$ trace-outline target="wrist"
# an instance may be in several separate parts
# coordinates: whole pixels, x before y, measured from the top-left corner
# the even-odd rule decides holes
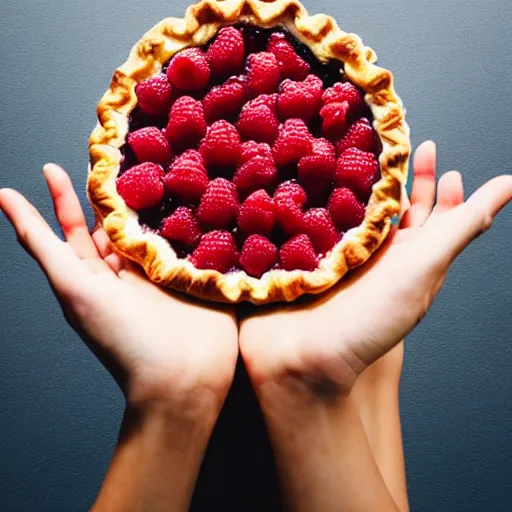
[[[188,428],[193,428],[197,425],[211,425],[212,428],[222,408],[228,390],[213,389],[209,386],[197,383],[192,385],[169,378],[163,379],[132,379],[127,387],[126,398],[127,409],[133,411],[141,417],[154,416],[159,416],[166,420]]]
[[[292,351],[287,351],[286,358],[282,357],[278,364],[266,364],[265,359],[247,357],[251,354],[244,354],[244,361],[253,387],[260,396],[264,397],[268,395],[281,396],[286,402],[288,396],[291,400],[299,399],[305,402],[329,402],[349,395],[356,383],[361,373],[366,369],[366,365],[351,354],[342,355],[334,352],[329,348],[322,349],[321,343],[315,343],[313,347],[307,344]]]

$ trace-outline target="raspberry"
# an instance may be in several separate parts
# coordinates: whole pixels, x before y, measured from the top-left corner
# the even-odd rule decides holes
[[[186,201],[198,201],[205,192],[208,182],[207,172],[197,151],[189,150],[177,158],[164,178],[164,184],[169,193]]]
[[[301,207],[303,207],[307,200],[307,195],[303,188],[297,183],[294,181],[290,180],[280,184],[277,188],[274,193],[274,199],[279,202],[285,202],[290,201],[297,204]]]
[[[210,68],[207,58],[200,48],[187,48],[176,54],[172,59],[167,70],[167,76],[172,85],[178,89],[186,91],[191,91],[201,89],[208,84],[210,77]]]
[[[206,95],[203,100],[206,122],[211,123],[220,119],[233,120],[237,117],[246,99],[245,85],[242,79],[238,77],[232,77],[223,84],[212,88]]]
[[[253,107],[258,107],[263,105],[271,109],[274,114],[277,114],[277,100],[278,96],[277,92],[272,94],[261,94],[248,102],[247,105]]]
[[[315,249],[319,254],[326,254],[337,242],[339,240],[339,236],[335,226],[329,213],[325,208],[312,208],[305,213],[302,220],[303,230],[309,237],[312,242]]]
[[[182,96],[176,100],[171,109],[169,116],[169,121],[165,130],[165,136],[173,146],[183,148],[190,147],[196,144],[204,137],[207,128],[202,103],[188,96]]]
[[[343,102],[334,102],[326,104],[320,111],[320,115],[323,119],[322,124],[322,134],[327,138],[331,140],[338,140],[346,133],[347,127],[347,114],[349,107],[349,103],[345,101]]]
[[[145,127],[128,134],[127,141],[135,154],[138,162],[153,162],[165,166],[169,164],[172,158],[172,150],[166,138],[160,129],[153,127]]]
[[[304,157],[298,162],[298,176],[300,183],[307,187],[319,182],[326,184],[331,181],[336,167],[336,154],[334,146],[325,139],[315,139],[313,143],[313,148],[311,154]]]
[[[299,119],[289,119],[282,124],[279,128],[279,132],[278,137],[272,149],[275,162],[279,167],[298,162],[303,157],[311,153],[313,145],[313,138],[303,120]]]
[[[252,140],[260,142],[265,142],[271,145],[276,139],[278,134],[279,122],[275,113],[265,105],[251,106],[249,101],[243,108],[236,126],[243,140]]]
[[[160,234],[167,239],[172,241],[179,242],[186,245],[191,246],[197,242],[201,236],[201,232],[199,224],[193,214],[192,210],[186,207],[179,207],[169,216],[163,220],[160,230]]]
[[[339,103],[348,102],[349,106],[348,113],[348,118],[350,122],[354,121],[365,115],[366,115],[368,108],[364,100],[363,94],[352,84],[349,82],[344,82],[342,83],[337,83],[325,90],[322,97],[322,101],[324,105],[335,102]]]
[[[267,238],[263,236],[255,234],[247,238],[242,248],[240,259],[240,265],[245,270],[248,275],[258,278],[273,267],[274,267],[278,260],[278,251],[275,245]]]
[[[376,134],[368,119],[362,118],[354,123],[350,128],[346,135],[338,142],[337,147],[338,155],[340,155],[346,150],[350,148],[356,148],[362,151],[368,152],[376,154],[380,151],[380,144]]]
[[[162,181],[162,176],[163,170],[158,164],[147,162],[132,167],[122,174],[116,181],[116,187],[119,194],[124,200],[128,207],[138,211],[155,206],[163,199],[164,191],[164,187]]]
[[[239,162],[241,150],[241,143],[239,133],[233,125],[224,120],[219,120],[212,124],[208,129],[206,136],[201,142],[199,150],[207,166],[211,165],[220,166],[236,166]]]
[[[240,209],[237,222],[241,232],[245,235],[257,233],[256,234],[270,235],[273,229],[275,223],[274,200],[269,196],[265,190],[258,190],[250,195],[241,206]]]
[[[193,149],[189,149],[184,152],[179,156],[176,159],[173,164],[174,165],[185,163],[189,166],[191,161],[203,167],[203,171],[206,173],[205,165],[202,156],[198,151]]]
[[[350,148],[340,155],[338,160],[335,174],[334,181],[336,187],[347,187],[354,191],[360,199],[365,200],[371,195],[372,187],[379,177],[379,164],[377,158],[371,153],[365,152],[355,148]]]
[[[336,155],[334,146],[325,139],[315,139],[313,145],[313,150],[311,154],[302,158],[298,164],[298,180],[315,200],[323,199],[324,193],[331,183],[336,167]]]
[[[238,215],[239,207],[238,197],[236,189],[233,183],[223,178],[216,178],[209,183],[199,205],[197,212],[197,217],[199,221],[207,225],[217,228],[227,227],[231,225]]]
[[[278,178],[278,171],[274,164],[273,158],[264,156],[256,156],[239,167],[233,178],[233,182],[242,194],[247,194],[255,190],[263,188],[269,190],[273,188],[277,184]]]
[[[291,271],[294,270],[299,270],[312,271],[318,266],[317,258],[312,244],[308,236],[303,233],[292,238],[283,244],[280,250],[281,267],[285,270]]]
[[[201,269],[215,270],[224,274],[238,265],[238,253],[233,235],[226,231],[211,231],[203,235],[197,247],[190,258],[195,267]]]
[[[302,209],[307,200],[307,195],[303,188],[297,183],[293,181],[288,181],[279,185],[274,193],[275,209],[276,218],[283,231],[288,234],[296,234],[302,230],[302,220],[303,214]]]
[[[365,207],[357,198],[351,190],[347,188],[338,188],[333,191],[328,201],[327,208],[334,222],[340,231],[345,231],[358,225],[363,221],[365,213]]]
[[[165,74],[160,74],[139,82],[135,87],[135,91],[138,101],[139,108],[146,114],[154,116],[167,116],[173,101],[173,94],[172,87]]]
[[[255,97],[261,94],[270,94],[276,91],[279,84],[280,78],[279,68],[277,60],[274,54],[268,52],[252,53],[247,59],[247,67],[248,91],[251,97]]]
[[[278,106],[279,117],[283,120],[294,118],[302,119],[308,123],[320,109],[323,84],[320,78],[314,75],[309,75],[304,81],[298,82],[287,79],[281,83],[277,102]]]
[[[304,80],[308,75],[310,71],[310,66],[302,58],[298,56],[293,47],[286,39],[285,35],[281,33],[274,33],[270,36],[267,50],[276,56],[279,67],[281,79],[289,78],[297,81]]]
[[[206,54],[213,74],[218,77],[222,77],[232,75],[240,71],[243,65],[245,57],[245,50],[243,37],[240,31],[232,27],[224,27],[219,30],[215,39],[209,47]]]
[[[263,143],[258,143],[254,141],[247,141],[242,144],[241,149],[241,153],[240,162],[244,163],[256,156],[263,156],[272,159],[272,155],[270,145]]]

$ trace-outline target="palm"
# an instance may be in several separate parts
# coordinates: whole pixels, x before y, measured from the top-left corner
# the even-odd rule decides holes
[[[81,208],[68,176],[59,168],[50,165],[45,171],[57,217],[67,242],[60,241],[35,209],[19,194],[13,191],[4,192],[0,198],[0,205],[14,225],[20,240],[41,265],[60,301],[66,318],[119,381],[125,392],[134,392],[126,387],[148,390],[147,382],[154,386],[178,387],[182,390],[203,387],[223,395],[231,382],[237,355],[237,336],[234,312],[227,308],[207,308],[196,302],[169,293],[148,281],[133,264],[113,252],[106,234],[99,225],[89,234]]]
[[[316,380],[345,381],[351,379],[397,344],[417,323],[427,311],[443,282],[450,264],[459,252],[476,236],[487,228],[496,212],[512,198],[512,181],[510,176],[496,178],[477,191],[467,202],[463,203],[462,182],[458,173],[447,173],[439,182],[437,202],[434,208],[435,188],[435,153],[432,145],[426,144],[417,153],[414,168],[415,176],[410,206],[399,229],[393,233],[378,253],[365,265],[355,271],[339,285],[321,297],[260,311],[243,322],[240,340],[242,354],[250,372],[263,379],[272,378],[285,374],[294,374]]]

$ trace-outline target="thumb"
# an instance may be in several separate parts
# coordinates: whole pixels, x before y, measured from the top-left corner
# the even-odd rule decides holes
[[[59,239],[36,209],[17,191],[3,188],[0,192],[0,207],[14,228],[19,242],[25,249],[38,263],[55,289],[61,291],[65,291],[76,280],[80,278],[82,268],[77,257],[70,247]]]
[[[442,222],[436,223],[436,242],[440,242],[440,246],[444,247],[445,256],[452,260],[456,257],[477,237],[489,229],[500,210],[512,200],[512,175],[503,175],[492,179],[475,191],[466,202],[447,213]]]

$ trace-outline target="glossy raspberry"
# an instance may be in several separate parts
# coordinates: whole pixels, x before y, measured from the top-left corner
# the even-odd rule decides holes
[[[181,164],[185,164],[190,165],[190,162],[193,162],[205,168],[205,163],[203,158],[199,151],[194,149],[188,149],[175,159],[173,165]],[[206,169],[204,169],[204,170],[206,174]]]
[[[241,151],[240,163],[244,163],[253,158],[257,156],[262,156],[272,158],[272,154],[271,149],[269,145],[264,143],[259,143],[250,140],[243,143],[242,142]]]
[[[219,120],[212,124],[208,129],[206,136],[201,142],[199,150],[207,166],[225,166],[229,167],[237,165],[239,161],[241,152],[241,143],[239,133],[233,125],[224,120]]]
[[[167,166],[170,162],[172,158],[172,151],[168,141],[160,129],[153,127],[145,127],[128,134],[127,141],[134,153],[138,162],[152,162]]]
[[[244,235],[257,234],[261,234],[269,236],[271,234],[275,224],[275,207],[274,200],[268,195],[266,191],[261,189],[249,195],[240,208],[237,222],[241,231]]]
[[[232,234],[226,231],[218,230],[206,233],[202,236],[200,241],[190,258],[195,267],[201,269],[215,270],[224,274],[237,266],[239,257],[234,238]]]
[[[273,155],[277,166],[284,166],[289,164],[296,163],[303,157],[311,153],[313,145],[313,138],[303,120],[299,119],[289,119],[280,125],[278,137],[272,149]]]
[[[282,230],[289,235],[293,235],[302,231],[303,207],[307,200],[307,195],[303,188],[297,183],[293,181],[288,181],[279,185],[274,193],[275,209],[276,219]]]
[[[281,120],[298,118],[308,122],[320,111],[323,83],[316,75],[309,75],[304,81],[298,82],[287,79],[281,83],[277,103],[279,116]]]
[[[373,184],[378,180],[379,174],[379,164],[377,158],[371,153],[365,152],[355,148],[350,148],[340,155],[338,160],[335,174],[334,181],[336,187],[346,187],[351,189],[362,200],[367,200],[371,193]]]
[[[245,58],[245,50],[243,37],[240,31],[232,27],[225,27],[220,29],[215,39],[209,47],[206,54],[213,74],[218,77],[224,77],[238,73],[242,69]]]
[[[171,195],[187,202],[195,202],[199,200],[205,192],[208,181],[208,176],[199,154],[194,149],[186,152],[177,158],[164,178],[164,183],[166,188]]]
[[[346,135],[338,142],[337,147],[338,156],[340,155],[346,150],[350,148],[356,148],[366,152],[370,152],[375,154],[380,151],[380,146],[378,138],[368,119],[362,118],[354,123],[349,129]]]
[[[243,140],[253,140],[259,142],[263,142],[272,145],[277,138],[279,125],[279,121],[276,115],[267,105],[252,106],[249,101],[243,108],[236,126]]]
[[[232,122],[238,115],[246,100],[245,84],[241,77],[232,77],[222,85],[214,87],[207,93],[203,100],[204,109],[206,121],[210,123],[220,119],[225,119]]]
[[[278,96],[277,92],[272,94],[261,94],[256,97],[248,102],[247,105],[250,105],[252,107],[258,107],[263,105],[269,108],[273,113],[277,115],[277,100]]]
[[[317,258],[312,244],[308,236],[303,233],[292,238],[282,245],[280,251],[280,259],[282,268],[289,271],[298,270],[312,271],[318,266]]]
[[[238,215],[239,207],[238,195],[235,187],[233,183],[223,178],[216,178],[209,183],[199,205],[197,212],[197,217],[200,222],[208,226],[215,228],[226,228],[232,225]]]
[[[173,101],[173,92],[172,87],[168,80],[166,75],[160,74],[144,80],[138,83],[135,88],[139,108],[148,115],[157,116],[167,116]]]
[[[208,84],[210,77],[210,67],[206,57],[200,48],[187,48],[176,54],[172,59],[167,70],[167,76],[169,80],[174,87],[183,91],[192,91],[201,89]]]
[[[271,190],[277,185],[278,177],[278,171],[274,164],[273,158],[264,156],[256,156],[240,166],[233,177],[233,182],[242,195],[246,195],[254,191],[262,188],[267,190]]]
[[[337,243],[339,236],[335,226],[329,213],[325,208],[312,208],[305,213],[302,220],[303,231],[308,235],[317,253],[325,255]]]
[[[116,187],[119,194],[124,200],[127,205],[137,211],[152,207],[159,203],[163,198],[164,192],[164,187],[162,181],[162,169],[158,164],[147,162],[135,166],[129,169],[120,176],[116,181]]]
[[[165,135],[173,147],[186,148],[194,147],[204,136],[206,132],[207,126],[205,119],[203,106],[201,102],[188,96],[182,96],[176,100],[171,109],[169,116],[169,121],[165,130]]]
[[[274,197],[276,201],[281,202],[285,202],[290,201],[302,207],[303,207],[307,200],[307,195],[303,188],[295,181],[290,180],[280,184],[277,188],[274,193]]]
[[[337,188],[332,193],[329,199],[327,207],[333,221],[339,230],[345,231],[359,225],[364,220],[365,210],[364,204],[359,201],[354,193],[349,188]]]
[[[307,190],[309,194],[315,196],[315,200],[326,199],[323,196],[324,192],[330,187],[336,167],[336,153],[333,145],[325,139],[315,139],[313,145],[313,149],[311,154],[302,158],[299,162],[297,167],[298,171],[298,179],[301,185]]]
[[[326,104],[320,111],[320,115],[322,118],[322,133],[328,140],[339,140],[346,132],[348,128],[347,117],[349,106],[349,102],[343,101],[345,102],[334,102]]]
[[[253,277],[259,278],[266,272],[274,267],[278,260],[278,251],[276,246],[267,238],[263,236],[255,234],[248,237],[243,245],[240,257],[240,264],[247,274]]]
[[[368,108],[364,100],[363,93],[352,84],[349,82],[340,82],[325,90],[322,97],[322,101],[324,105],[335,102],[339,103],[348,102],[349,106],[348,113],[348,118],[350,123],[367,114]]]
[[[163,220],[160,230],[160,234],[168,240],[178,242],[188,246],[192,246],[198,241],[201,236],[201,231],[198,223],[191,209],[184,207],[179,207],[169,216]]]
[[[295,51],[292,45],[286,40],[286,36],[281,33],[274,33],[269,37],[268,51],[274,54],[277,59],[279,67],[281,79],[289,78],[297,81],[304,80],[308,75],[310,71],[310,67]]]
[[[247,59],[247,69],[248,91],[251,97],[255,97],[261,94],[270,94],[276,91],[279,85],[280,77],[278,62],[274,54],[268,52],[252,53]]]

